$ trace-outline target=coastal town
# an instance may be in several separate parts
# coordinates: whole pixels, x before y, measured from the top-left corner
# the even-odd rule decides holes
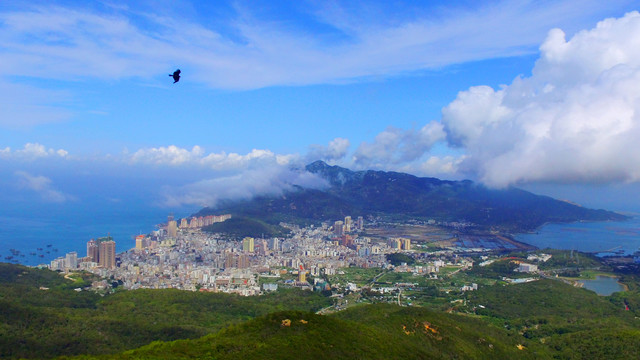
[[[448,272],[469,269],[473,264],[470,254],[483,254],[484,264],[489,264],[495,259],[489,256],[496,251],[495,246],[488,248],[486,239],[477,247],[460,246],[470,242],[459,235],[444,231],[434,223],[406,225],[371,222],[375,229],[366,232],[364,218],[360,216],[353,221],[349,215],[342,220],[303,227],[280,223],[291,232],[287,237],[244,238],[236,239],[223,233],[213,233],[203,230],[206,226],[231,219],[231,215],[195,217],[175,221],[172,216],[154,232],[136,237],[135,248],[116,254],[114,240],[110,237],[92,239],[87,244],[87,257],[78,257],[75,251],[52,261],[48,268],[64,272],[83,270],[99,276],[102,280],[93,282],[94,290],[110,290],[115,283],[125,289],[151,288],[156,289],[172,288],[186,290],[232,293],[249,296],[276,290],[281,286],[320,291],[358,291],[358,283],[329,281],[342,275],[346,269],[377,269],[381,271],[399,273],[426,279],[437,279],[441,269],[447,268]],[[412,229],[416,233],[430,232],[426,236],[438,241],[446,248],[429,249],[423,241],[412,240],[413,234],[406,229]],[[383,293],[414,285],[413,281],[399,281],[374,290]],[[537,265],[522,263],[519,270],[526,273],[537,273]],[[478,285],[471,283],[462,285],[462,290],[476,290]],[[459,229],[469,224],[445,224],[451,229]],[[390,260],[393,254],[406,256],[399,261]],[[508,241],[503,247],[514,247]],[[401,227],[395,233],[389,230]],[[407,237],[393,236],[404,233]]]

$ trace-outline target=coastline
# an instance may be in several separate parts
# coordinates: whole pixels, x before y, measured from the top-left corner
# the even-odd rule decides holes
[[[629,256],[634,254],[640,248],[640,217],[629,217],[625,220],[619,221],[597,221],[555,222],[549,222],[532,232],[513,234],[516,241],[531,245],[541,249],[550,248],[564,250],[574,250],[586,253],[592,253],[599,257],[614,253]],[[575,227],[574,231],[567,231],[567,227]],[[619,226],[613,228],[610,224],[618,224]]]

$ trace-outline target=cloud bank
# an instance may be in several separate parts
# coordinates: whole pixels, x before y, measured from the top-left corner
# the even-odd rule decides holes
[[[293,190],[295,185],[310,188],[323,188],[328,186],[326,180],[305,171],[293,170],[286,167],[273,165],[243,171],[240,173],[229,176],[223,176],[199,181],[176,188],[166,189],[163,194],[165,198],[165,206],[174,207],[190,204],[202,206],[214,206],[221,200],[242,200],[249,199],[259,195],[279,195],[288,190]]]
[[[358,147],[353,156],[354,165],[359,168],[382,168],[411,162],[419,158],[429,151],[433,145],[445,138],[445,134],[442,125],[437,122],[432,122],[419,129],[412,129],[406,130],[390,127],[376,136],[372,143],[363,143]]]
[[[123,193],[135,189],[154,197],[153,203],[166,207],[201,206],[214,206],[221,200],[231,200],[248,199],[257,195],[278,195],[297,186],[312,188],[322,188],[327,186],[327,182],[316,175],[303,170],[305,157],[298,154],[276,154],[269,150],[255,149],[246,154],[228,153],[208,153],[200,145],[187,149],[173,145],[165,147],[144,148],[132,153],[89,157],[72,156],[62,149],[55,150],[40,144],[28,143],[23,149],[13,150],[9,148],[0,149],[0,169],[14,172],[16,182],[6,182],[7,186],[13,186],[20,192],[37,193],[44,202],[61,203],[71,200],[82,200],[83,195],[95,193],[109,201],[130,197]],[[317,145],[314,149],[316,155],[323,155],[325,159],[342,156],[348,146],[346,139],[333,139],[327,146]],[[53,187],[53,177],[67,186],[64,192]],[[45,175],[32,175],[35,170]],[[77,182],[82,185],[73,186]]]
[[[31,161],[43,158],[66,158],[69,154],[66,150],[62,149],[55,150],[51,148],[47,149],[44,145],[36,143],[26,143],[22,149],[13,150],[9,147],[0,150],[0,159],[8,159],[24,161]]]
[[[461,170],[477,175],[482,182],[492,186],[501,187],[513,184],[544,181],[593,183],[610,182],[634,182],[640,180],[640,65],[640,13],[632,12],[619,19],[607,19],[598,23],[594,29],[580,32],[567,41],[563,32],[558,29],[551,30],[540,48],[541,55],[532,72],[532,76],[516,78],[511,84],[498,90],[485,86],[479,86],[460,92],[455,100],[442,110],[442,120],[449,144],[465,149],[466,157],[460,165]]]

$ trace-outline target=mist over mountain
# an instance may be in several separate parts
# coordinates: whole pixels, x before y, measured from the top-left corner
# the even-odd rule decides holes
[[[514,187],[503,189],[491,189],[468,180],[460,181],[447,181],[434,178],[418,177],[404,173],[368,170],[364,171],[354,171],[337,166],[331,166],[321,161],[306,165],[305,170],[320,176],[329,182],[330,187],[325,189],[314,189],[298,186],[277,196],[259,196],[249,200],[221,202],[217,207],[202,209],[198,214],[226,213],[257,218],[273,223],[278,221],[315,222],[325,220],[336,220],[346,216],[378,216],[389,219],[404,220],[411,219],[470,222],[483,227],[496,227],[511,231],[530,231],[548,222],[601,221],[627,219],[624,215],[604,210],[596,210],[528,192]]]

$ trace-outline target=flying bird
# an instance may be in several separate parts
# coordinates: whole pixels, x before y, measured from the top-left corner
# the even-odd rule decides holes
[[[174,80],[174,84],[178,82],[180,79],[180,75],[181,71],[182,70],[178,69],[177,70],[172,73],[174,74],[169,74],[169,76],[172,76]]]

